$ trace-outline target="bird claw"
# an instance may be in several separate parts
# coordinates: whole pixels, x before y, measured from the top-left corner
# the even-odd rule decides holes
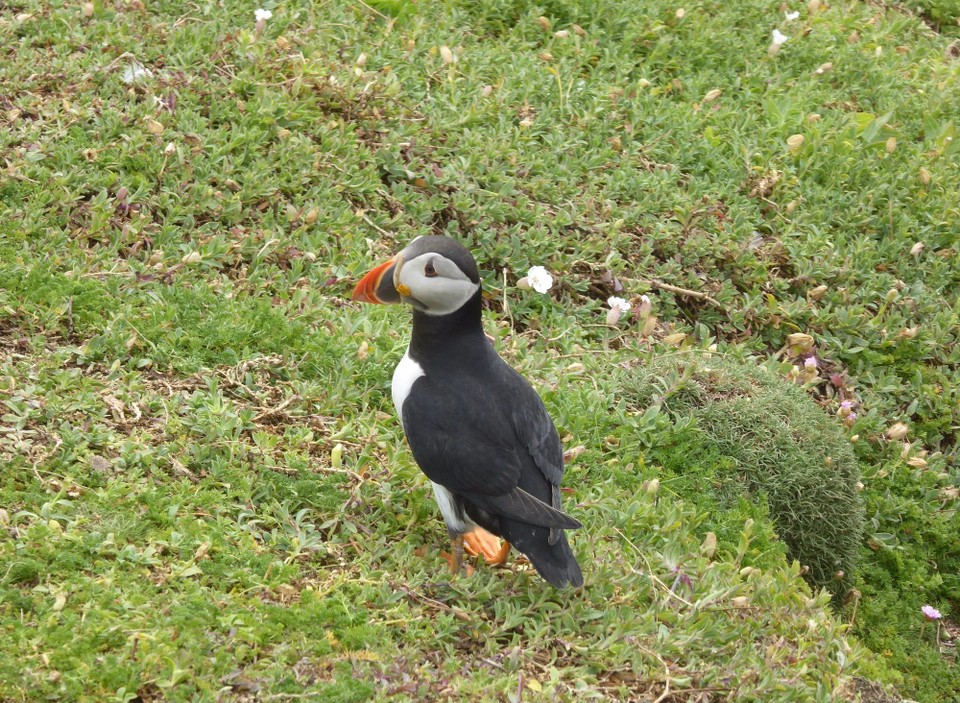
[[[464,547],[467,553],[475,556],[482,555],[487,563],[493,565],[500,565],[504,564],[510,549],[510,544],[481,528],[477,528],[464,535]]]
[[[456,566],[454,555],[449,552],[440,552],[440,555],[447,563],[451,572],[455,573]],[[474,568],[470,563],[463,562],[461,565],[461,569],[467,577],[472,576],[474,572]]]

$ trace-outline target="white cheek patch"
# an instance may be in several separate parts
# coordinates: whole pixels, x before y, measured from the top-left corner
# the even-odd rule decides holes
[[[404,262],[398,280],[410,293],[403,293],[416,302],[415,307],[427,314],[437,316],[447,315],[457,310],[470,300],[479,288],[481,284],[472,282],[453,262],[438,254],[428,253]],[[427,276],[424,270],[428,262],[432,262],[438,275]]]
[[[416,297],[425,307],[424,313],[437,316],[446,315],[456,311],[472,298],[479,286],[467,280],[456,280],[436,278],[424,279],[434,284],[426,293]]]

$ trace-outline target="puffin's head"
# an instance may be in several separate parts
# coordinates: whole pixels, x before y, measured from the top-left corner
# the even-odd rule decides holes
[[[374,268],[357,283],[352,296],[353,301],[373,303],[409,303],[417,310],[429,315],[438,316],[447,315],[459,309],[476,294],[480,287],[480,279],[474,258],[464,246],[448,236],[420,236],[392,259]]]

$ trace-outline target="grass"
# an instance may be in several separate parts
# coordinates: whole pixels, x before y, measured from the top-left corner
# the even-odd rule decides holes
[[[14,700],[280,700],[308,695],[324,700],[850,700],[888,684],[917,701],[950,701],[960,687],[954,653],[960,588],[958,324],[958,73],[952,3],[839,3],[786,20],[778,2],[649,2],[287,3],[258,31],[251,5],[229,1],[63,4],[16,0],[0,20],[0,194],[0,698]],[[406,343],[406,311],[360,308],[345,301],[358,274],[424,232],[463,238],[476,254],[491,296],[485,322],[499,350],[539,388],[568,447],[586,448],[568,468],[566,505],[586,526],[572,538],[588,582],[580,593],[553,592],[521,565],[446,583],[437,554],[445,535],[426,483],[406,450],[389,401],[389,376]],[[812,352],[821,366],[801,387],[849,437],[860,470],[866,522],[850,591],[834,600],[811,591],[776,532],[778,503],[765,493],[726,500],[725,457],[697,444],[706,425],[629,402],[622,370],[678,352],[772,367],[787,380]],[[607,295],[652,297],[654,322],[627,315],[616,328],[605,325]],[[558,281],[548,297],[518,290],[513,284],[534,263],[548,266]],[[716,494],[679,479],[687,457]],[[946,616],[939,630],[919,615],[928,602]],[[857,402],[854,423],[835,416],[842,398]],[[767,52],[774,27],[790,37],[775,54]]]

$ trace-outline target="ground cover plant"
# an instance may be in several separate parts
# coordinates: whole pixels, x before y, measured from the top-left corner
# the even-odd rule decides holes
[[[960,587],[958,324],[958,62],[950,3],[702,2],[330,2],[251,5],[232,1],[51,3],[16,0],[0,8],[0,700],[583,700],[734,701],[887,700],[952,701],[960,687],[955,657]],[[478,258],[489,296],[485,322],[499,349],[540,390],[570,452],[565,505],[586,527],[571,537],[588,581],[582,592],[553,592],[521,565],[448,581],[438,552],[446,537],[427,486],[405,448],[390,403],[389,376],[407,341],[404,310],[362,310],[346,301],[356,276],[420,233],[445,233],[465,240]],[[686,455],[709,482],[731,468],[731,457],[701,442],[711,419],[636,400],[626,374],[657,366],[677,354],[767,369],[804,392],[849,443],[858,464],[865,523],[848,588],[834,595],[812,591],[776,526],[781,505],[762,491],[738,497],[720,480],[713,495],[680,478]],[[533,264],[549,268],[555,283],[545,295],[517,285]]]
[[[681,429],[676,437],[651,450],[651,459],[676,473],[677,492],[689,496],[707,495],[731,506],[745,498],[750,503],[766,501],[778,535],[787,545],[787,559],[796,559],[807,571],[808,580],[815,589],[827,589],[840,599],[851,586],[848,576],[855,573],[863,526],[863,508],[859,493],[860,473],[850,444],[836,420],[826,415],[801,389],[762,366],[708,356],[686,354],[662,355],[630,371],[620,383],[625,399],[637,408],[659,408],[673,421],[692,430],[688,437]],[[716,515],[720,506],[713,506],[709,512]],[[691,480],[695,485],[678,485]]]

